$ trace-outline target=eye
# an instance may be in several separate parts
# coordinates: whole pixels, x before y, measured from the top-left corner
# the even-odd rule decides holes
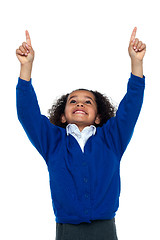
[[[87,104],[91,104],[91,101],[89,100],[86,101]]]
[[[70,103],[76,103],[76,101],[75,100],[71,100]]]

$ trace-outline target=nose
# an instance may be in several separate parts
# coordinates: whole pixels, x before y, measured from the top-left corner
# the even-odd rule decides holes
[[[81,106],[82,107],[83,107],[83,103],[77,103],[77,107]]]

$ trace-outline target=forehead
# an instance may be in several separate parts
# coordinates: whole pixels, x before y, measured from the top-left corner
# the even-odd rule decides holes
[[[73,97],[76,97],[74,98],[79,97],[89,98],[92,99],[94,102],[95,100],[95,98],[94,94],[89,91],[85,90],[78,90],[71,92],[68,97],[68,100]]]

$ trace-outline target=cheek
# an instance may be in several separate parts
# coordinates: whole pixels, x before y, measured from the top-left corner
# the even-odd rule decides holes
[[[95,115],[97,115],[97,108],[95,107],[93,108],[92,109],[92,113]]]
[[[90,115],[94,120],[97,115],[97,113],[96,109],[90,109]]]
[[[66,117],[70,115],[72,113],[72,109],[70,105],[69,107],[68,104],[65,108],[65,112],[64,112]]]

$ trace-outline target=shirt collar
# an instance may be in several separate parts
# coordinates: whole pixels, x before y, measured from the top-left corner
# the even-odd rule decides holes
[[[81,133],[77,125],[75,124],[68,124],[66,127],[67,136],[68,135],[74,133],[80,134],[84,132],[91,132],[93,136],[94,134],[95,136],[96,131],[96,127],[93,125],[88,126],[83,129]]]

